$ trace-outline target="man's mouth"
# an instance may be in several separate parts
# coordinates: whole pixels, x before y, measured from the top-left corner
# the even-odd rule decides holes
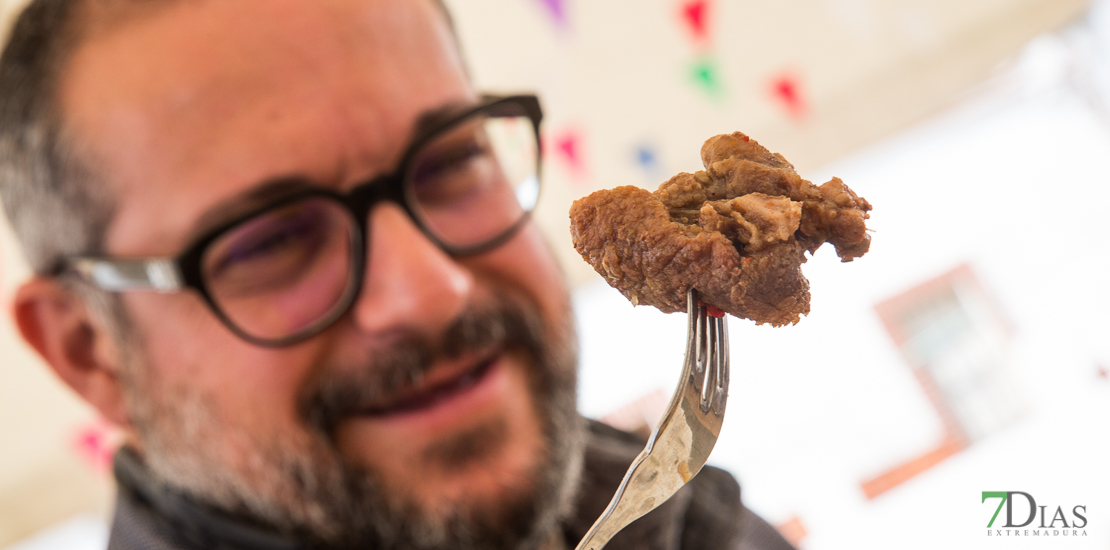
[[[473,363],[460,373],[451,376],[445,379],[435,380],[434,372],[431,377],[433,381],[424,386],[411,391],[402,392],[403,395],[386,403],[360,409],[355,414],[361,416],[386,417],[414,413],[433,408],[438,404],[464,393],[478,384],[487,376],[502,356],[502,352],[499,351]]]

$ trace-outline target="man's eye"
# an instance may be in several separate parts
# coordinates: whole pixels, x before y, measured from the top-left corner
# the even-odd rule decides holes
[[[295,226],[287,227],[275,233],[263,236],[255,242],[244,243],[238,248],[232,250],[226,260],[227,264],[253,260],[287,250],[291,247],[300,245],[315,232],[303,222]]]
[[[461,143],[455,143],[448,146],[440,147],[420,157],[409,177],[409,182],[418,202],[425,208],[440,208],[449,207],[472,198],[489,184],[489,179],[496,170],[496,161],[487,140],[474,138]]]
[[[266,271],[273,270],[286,272],[290,269],[296,269],[298,264],[302,263],[323,238],[324,229],[321,220],[312,216],[295,216],[278,220],[274,220],[265,227],[252,228],[241,235],[233,236],[229,243],[211,264],[207,274],[212,278],[244,276],[243,271],[250,271],[249,276],[257,276]],[[267,278],[272,277],[275,272],[266,273]]]
[[[443,147],[426,155],[422,155],[412,174],[412,182],[418,186],[424,186],[441,184],[449,178],[456,175],[468,168],[470,163],[476,159],[486,156],[489,152],[486,146],[476,140],[470,140],[464,143],[456,144],[449,147]]]

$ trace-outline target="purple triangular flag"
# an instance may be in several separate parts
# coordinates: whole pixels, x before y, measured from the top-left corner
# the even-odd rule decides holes
[[[540,2],[547,10],[557,25],[563,28],[566,24],[565,0],[540,0]]]

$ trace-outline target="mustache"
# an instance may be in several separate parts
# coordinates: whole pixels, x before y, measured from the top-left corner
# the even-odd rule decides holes
[[[437,361],[455,359],[469,353],[479,352],[519,350],[536,359],[543,356],[545,329],[541,315],[535,306],[508,299],[502,299],[485,306],[470,306],[435,340],[412,334],[374,356],[367,364],[357,369],[330,369],[302,392],[299,408],[306,423],[330,439],[342,419],[390,398],[407,389],[417,386]]]

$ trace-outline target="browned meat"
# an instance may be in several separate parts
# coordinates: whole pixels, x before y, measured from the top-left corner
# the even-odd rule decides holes
[[[570,211],[572,239],[577,250],[607,281],[637,305],[648,304],[668,313],[686,310],[686,289],[697,288],[704,301],[734,315],[777,326],[793,323],[809,311],[809,286],[799,267],[822,244],[830,241],[843,261],[850,261],[866,253],[871,242],[865,224],[871,205],[836,178],[818,187],[801,178],[781,155],[772,153],[740,132],[712,137],[702,146],[703,172],[677,174],[653,193],[631,186],[599,191],[574,202]]]

